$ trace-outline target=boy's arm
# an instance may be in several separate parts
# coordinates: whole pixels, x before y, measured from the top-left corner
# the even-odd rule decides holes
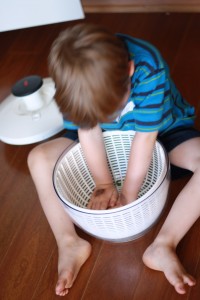
[[[148,133],[144,132],[136,132],[135,136],[132,143],[130,157],[127,172],[123,186],[120,197],[120,201],[122,205],[127,204],[137,199],[137,197],[142,184],[149,167],[152,158],[153,150],[156,140],[158,132],[152,132]]]
[[[107,162],[106,153],[103,138],[101,129],[98,124],[97,126],[91,129],[78,129],[79,138],[87,163],[93,177],[96,187],[92,195],[89,203],[87,208],[96,209],[106,209],[115,206],[118,198],[117,192],[114,186],[111,174],[108,167]]]

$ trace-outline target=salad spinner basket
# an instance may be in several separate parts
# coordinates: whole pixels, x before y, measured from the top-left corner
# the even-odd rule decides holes
[[[121,207],[105,210],[95,210],[87,209],[87,205],[95,186],[93,179],[84,158],[80,143],[77,143],[71,147],[66,149],[57,162],[54,169],[53,182],[55,190],[63,204],[66,211],[70,216],[74,223],[89,234],[98,238],[114,242],[123,242],[135,239],[146,233],[154,224],[160,216],[164,208],[166,202],[169,184],[169,162],[168,157],[162,145],[157,140],[154,148],[151,162],[146,176],[142,185],[137,199],[131,203]],[[110,131],[102,133],[104,140],[107,156],[108,165],[113,177],[113,181],[119,192],[120,192],[126,173],[132,140],[134,137],[134,131]]]

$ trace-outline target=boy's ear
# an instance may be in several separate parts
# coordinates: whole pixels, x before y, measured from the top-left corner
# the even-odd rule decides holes
[[[135,70],[134,65],[134,64],[133,60],[131,60],[128,62],[129,66],[129,75],[131,78],[134,73],[134,68]]]

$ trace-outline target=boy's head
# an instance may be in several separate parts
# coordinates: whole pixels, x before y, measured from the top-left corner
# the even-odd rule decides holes
[[[49,66],[50,74],[55,82],[56,86],[56,98],[63,112],[67,118],[81,127],[93,128],[98,122],[108,122],[111,115],[120,108],[127,95],[130,84],[130,73],[128,52],[122,40],[105,29],[97,25],[79,24],[62,32],[53,43],[49,57]]]

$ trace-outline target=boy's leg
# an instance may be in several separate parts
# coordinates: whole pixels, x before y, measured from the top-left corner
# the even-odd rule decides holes
[[[191,170],[194,174],[193,175],[187,184],[177,197],[172,207],[168,216],[154,242],[148,247],[143,256],[144,263],[149,267],[156,270],[163,271],[166,277],[171,284],[174,285],[175,289],[178,293],[183,294],[186,292],[185,285],[193,286],[195,283],[195,279],[186,272],[175,253],[177,245],[198,218],[200,214],[200,138],[194,138],[185,142],[178,146],[169,153],[170,162],[180,167]]]
[[[56,287],[56,294],[62,296],[66,295],[69,289],[72,285],[81,267],[90,255],[91,247],[89,243],[77,236],[73,223],[64,210],[55,193],[52,182],[52,175],[54,166],[59,156],[72,142],[72,141],[66,138],[60,138],[37,146],[31,151],[28,158],[28,164],[32,178],[36,187],[37,192],[43,209],[57,242],[59,259],[58,262],[58,281]]]

